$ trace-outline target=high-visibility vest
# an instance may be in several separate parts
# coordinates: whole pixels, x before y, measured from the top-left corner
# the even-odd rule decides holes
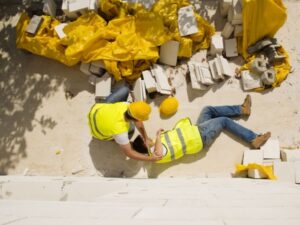
[[[156,161],[156,163],[166,163],[180,158],[186,154],[194,154],[200,152],[203,148],[203,144],[202,139],[197,126],[191,124],[189,118],[186,118],[179,121],[176,125],[174,129],[165,132],[161,134],[160,138],[162,143],[165,147],[167,151],[166,155],[160,160]]]
[[[112,140],[114,135],[120,134],[129,131],[130,122],[125,121],[124,114],[128,108],[128,104],[125,102],[119,102],[117,103],[98,103],[93,106],[88,115],[89,123],[90,128],[92,136],[98,139],[103,140]]]

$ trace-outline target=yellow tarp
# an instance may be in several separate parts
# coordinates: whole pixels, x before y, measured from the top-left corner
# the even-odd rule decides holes
[[[273,166],[266,166],[254,163],[251,163],[247,165],[242,165],[240,164],[236,165],[236,173],[241,173],[239,172],[247,171],[249,169],[257,169],[262,173],[267,176],[268,179],[275,180],[277,179],[273,172]]]
[[[118,0],[101,0],[99,6],[106,21],[99,15],[93,12],[90,12],[80,17],[75,21],[68,24],[64,29],[67,36],[60,41],[54,31],[54,26],[59,24],[59,22],[43,15],[44,21],[42,25],[42,30],[47,27],[47,32],[39,30],[38,34],[34,37],[30,37],[25,32],[29,19],[25,14],[19,22],[17,28],[17,46],[39,55],[42,55],[59,61],[70,66],[80,62],[89,62],[97,60],[103,60],[107,70],[118,80],[124,77],[128,79],[134,79],[138,78],[143,70],[149,68],[150,64],[157,61],[159,57],[159,46],[169,40],[176,40],[180,42],[179,53],[179,57],[191,57],[192,53],[202,48],[207,49],[210,44],[211,37],[214,33],[214,29],[210,24],[197,14],[195,13],[198,25],[199,32],[190,36],[180,37],[178,29],[177,12],[179,8],[186,6],[190,4],[187,0],[158,0],[149,12],[139,4],[129,5]]]

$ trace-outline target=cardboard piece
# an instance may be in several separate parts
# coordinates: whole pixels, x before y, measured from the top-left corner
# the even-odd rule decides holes
[[[192,5],[188,5],[190,6],[183,7],[178,10],[178,21],[179,31],[181,36],[185,36],[193,34],[199,32],[196,19],[194,15],[193,7]]]
[[[243,156],[243,165],[248,165],[249,163],[253,163],[262,164],[263,162],[263,152],[260,150],[245,150]]]
[[[264,159],[280,159],[280,148],[278,139],[268,139],[268,140],[260,149],[263,151]]]
[[[106,73],[101,77],[96,79],[96,83],[95,88],[96,88],[95,93],[95,98],[98,99],[104,98],[110,95],[111,91],[111,89],[112,77],[107,73]]]
[[[37,32],[40,26],[41,25],[43,20],[41,16],[33,15],[33,16],[30,21],[26,29],[26,32],[30,34],[35,35]]]
[[[259,75],[253,74],[248,70],[243,70],[242,72],[241,70],[241,75],[243,86],[243,88],[245,91],[250,90],[257,88],[263,87],[261,80]]]
[[[160,56],[159,61],[164,64],[172,66],[176,66],[177,62],[177,58],[179,47],[179,42],[170,40],[172,41],[168,41],[161,46],[160,49]]]

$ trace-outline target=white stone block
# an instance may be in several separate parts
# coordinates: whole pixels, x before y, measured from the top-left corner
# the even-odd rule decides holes
[[[234,57],[238,56],[237,43],[237,42],[236,38],[232,38],[234,39],[229,39],[225,40],[225,53],[226,57]]]
[[[191,84],[193,89],[204,90],[208,89],[207,88],[206,86],[198,82],[197,78],[196,71],[194,64],[190,62],[188,62],[189,74],[190,74]]]
[[[263,151],[264,159],[280,159],[280,148],[278,139],[269,139],[260,149]]]
[[[197,81],[205,85],[213,85],[214,83],[212,76],[209,69],[208,65],[206,65],[202,63],[195,63],[197,62],[193,63],[194,67],[196,73]]]
[[[50,17],[55,17],[56,15],[56,11],[57,7],[55,2],[53,1],[55,0],[44,0],[43,11],[46,14],[52,16]]]
[[[294,161],[295,176],[295,182],[296,184],[300,184],[300,161],[296,161],[295,163]]]
[[[157,84],[157,88],[158,92],[162,93],[163,94],[171,94],[172,88],[169,84],[168,81],[168,79],[163,66],[156,64],[155,64],[151,67],[151,71],[154,75],[156,79]]]
[[[234,32],[234,37],[239,37],[243,36],[243,26],[241,25],[235,25]]]
[[[284,162],[278,161],[280,162],[274,162],[273,171],[274,169],[274,175],[277,177],[278,181],[287,182],[295,183],[295,175],[294,164],[290,162]]]
[[[291,162],[300,161],[300,150],[293,150],[283,149],[285,150],[281,150],[281,157],[282,161],[286,161]]]
[[[68,8],[69,0],[63,0],[61,8],[64,13],[68,18],[73,19],[77,18],[77,17],[80,15],[75,12],[69,12],[69,6]]]
[[[33,16],[30,21],[26,29],[26,32],[30,34],[35,35],[37,32],[40,26],[41,25],[43,20],[41,16],[33,15]]]
[[[220,3],[220,12],[223,17],[227,16],[228,14],[229,9],[232,5],[232,0],[221,0]]]
[[[89,8],[90,4],[89,0],[69,0],[68,3],[68,11],[71,12],[78,12],[82,13],[86,12]]]
[[[261,81],[260,76],[255,74],[250,73],[250,71],[248,70],[243,70],[242,72],[241,70],[241,75],[243,86],[243,88],[245,91],[263,87],[263,85]]]
[[[102,77],[98,78],[97,77],[96,83],[95,98],[104,98],[111,94],[111,88],[112,78],[109,73],[105,73]]]
[[[98,10],[98,0],[89,0],[89,10],[92,10],[97,12]]]
[[[157,91],[156,82],[151,73],[151,72],[152,71],[146,70],[142,72],[145,84],[145,87],[149,94],[150,93],[155,92]]]
[[[212,77],[215,80],[220,80],[224,79],[224,78],[221,72],[221,68],[220,70],[220,74],[219,72],[216,65],[216,60],[214,59],[212,60],[211,60],[208,62]]]
[[[228,59],[226,59],[222,56],[221,55],[217,55],[216,60],[218,65],[219,64],[220,66],[222,75],[229,76],[229,77],[233,77],[235,75],[233,70],[227,60]]]
[[[203,63],[207,61],[207,51],[206,49],[202,49],[200,50],[194,54],[192,56],[190,59],[191,61],[200,62],[198,63]]]
[[[248,165],[246,164],[253,163],[262,164],[263,162],[263,152],[260,150],[246,150],[244,151],[243,160],[243,165]]]
[[[227,22],[224,27],[221,34],[223,37],[223,38],[228,39],[230,37],[234,30],[234,27],[231,23]]]
[[[193,34],[199,32],[196,19],[194,15],[193,6],[191,5],[189,6],[183,7],[178,10],[178,21],[179,31],[181,36],[185,36]]]
[[[212,36],[210,50],[210,54],[214,56],[217,54],[222,54],[224,47],[223,43],[223,39],[221,35],[216,34]]]
[[[160,56],[159,61],[164,64],[172,66],[176,66],[177,62],[177,58],[179,47],[179,42],[177,41],[169,41],[165,43],[160,47]]]
[[[66,23],[62,23],[54,27],[55,30],[60,39],[64,38],[65,36],[66,38],[66,35],[63,30],[63,28],[68,24]]]
[[[262,179],[267,178],[266,174],[262,173],[260,170],[256,169],[248,169],[248,177],[256,179]]]
[[[144,98],[143,88],[144,90],[144,85],[141,78],[138,78],[135,83],[134,86],[133,90],[134,98],[135,101],[142,101],[146,100]]]

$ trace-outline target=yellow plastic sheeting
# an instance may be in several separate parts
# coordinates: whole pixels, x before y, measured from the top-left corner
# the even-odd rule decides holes
[[[249,169],[257,169],[262,173],[266,175],[268,179],[275,180],[277,179],[273,172],[273,166],[266,166],[254,163],[251,163],[247,165],[242,165],[240,164],[236,165],[236,173],[241,173],[239,172],[247,171]]]
[[[286,8],[284,6],[282,0],[243,0],[243,45],[242,54],[245,59],[248,58],[247,48],[251,45],[264,38],[269,37],[273,37],[282,25],[285,23],[287,16]]]
[[[51,19],[51,17],[47,16],[42,16],[43,21],[36,35],[32,36],[26,33],[26,30],[29,23],[30,19],[26,13],[23,13],[20,18],[17,24],[16,29],[16,44],[18,48],[21,48],[38,55],[44,56],[53,59],[57,60],[69,66],[75,65],[79,62],[79,58],[67,57],[65,54],[65,46],[61,45],[60,40],[55,31],[54,32],[54,27],[58,25],[59,21]]]
[[[289,75],[291,67],[289,62],[289,58],[288,54],[283,47],[282,47],[277,50],[278,51],[280,55],[285,55],[286,57],[283,61],[282,63],[275,63],[274,67],[276,74],[276,80],[272,85],[273,88],[280,86],[280,85],[286,78]],[[256,55],[252,56],[253,57],[248,58],[248,62],[241,67],[241,70],[250,70],[253,61],[256,57]],[[256,91],[260,92],[266,89],[264,88],[258,88],[253,90]]]

